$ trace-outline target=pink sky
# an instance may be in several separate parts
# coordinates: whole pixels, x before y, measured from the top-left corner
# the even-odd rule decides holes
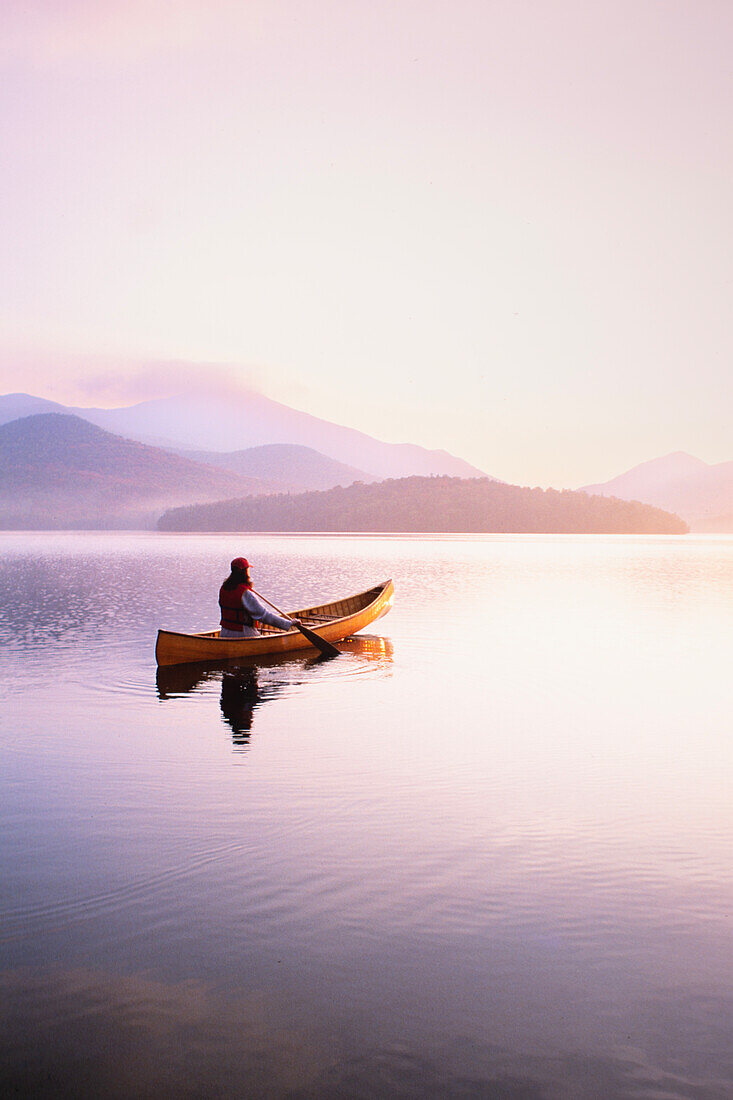
[[[165,386],[166,371],[142,369],[149,362],[221,363],[281,401],[384,438],[444,447],[507,481],[571,486],[606,479],[642,460],[682,448],[710,462],[732,459],[731,194],[733,190],[733,6],[725,0],[500,0],[301,0],[261,2],[162,0],[5,3],[0,6],[2,180],[0,210],[0,392],[24,391],[82,403],[124,403]]]

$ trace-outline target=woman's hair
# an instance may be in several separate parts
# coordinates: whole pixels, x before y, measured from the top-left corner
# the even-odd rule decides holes
[[[242,584],[249,584],[249,571],[234,568],[224,582],[222,586],[224,590],[231,590]]]

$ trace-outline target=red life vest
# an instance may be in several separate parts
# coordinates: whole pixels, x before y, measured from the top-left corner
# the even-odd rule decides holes
[[[234,588],[227,590],[222,586],[219,595],[219,603],[221,610],[221,626],[230,630],[242,632],[245,625],[249,627],[256,627],[257,623],[245,609],[242,604],[242,594],[250,588],[247,584],[241,584]]]

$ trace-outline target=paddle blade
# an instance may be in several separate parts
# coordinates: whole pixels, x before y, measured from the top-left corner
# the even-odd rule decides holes
[[[317,633],[302,625],[298,628],[304,636],[324,655],[332,657],[340,655],[340,650],[329,642],[321,637]]]

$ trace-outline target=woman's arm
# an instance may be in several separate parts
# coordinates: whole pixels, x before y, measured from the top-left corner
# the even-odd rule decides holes
[[[293,622],[289,619],[282,616],[267,608],[259,598],[252,591],[244,591],[242,599],[242,603],[244,608],[252,618],[276,627],[283,630],[290,630],[293,626]]]

